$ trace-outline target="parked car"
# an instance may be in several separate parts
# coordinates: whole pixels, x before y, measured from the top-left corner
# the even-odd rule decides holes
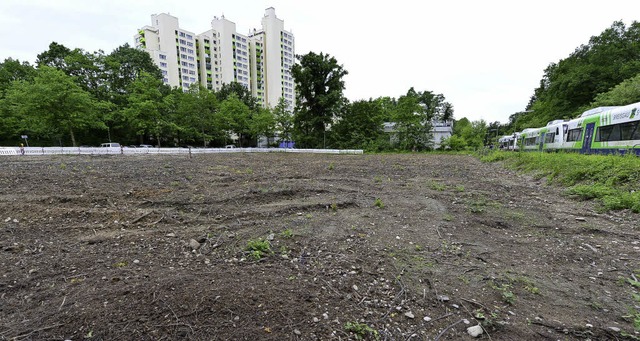
[[[115,143],[111,142],[109,143],[102,143],[100,147],[108,147],[115,148],[119,148],[122,146],[118,143]]]
[[[155,148],[153,147],[155,146],[146,144],[142,144],[138,146],[140,147],[138,148]]]

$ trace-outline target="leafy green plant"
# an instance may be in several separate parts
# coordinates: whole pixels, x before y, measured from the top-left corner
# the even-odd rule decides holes
[[[370,337],[378,341],[380,338],[379,332],[366,324],[357,322],[347,322],[344,326],[345,331],[353,333],[357,341],[358,340],[362,340],[368,337]]]
[[[330,163],[327,168],[329,170],[334,170],[335,166],[334,167],[334,163]]]
[[[258,260],[262,258],[271,253],[272,253],[271,246],[268,240],[260,238],[258,239],[248,240],[245,250],[248,251],[250,256],[255,259]]]
[[[292,238],[294,236],[293,231],[293,230],[289,228],[281,232],[281,236],[286,239]]]
[[[374,206],[380,208],[384,208],[384,204],[380,198],[376,198],[374,202]]]
[[[444,184],[433,181],[430,181],[429,183],[429,187],[433,190],[439,191],[443,191],[446,189],[446,185]]]
[[[515,302],[516,297],[512,290],[512,285],[510,284],[504,284],[504,283],[499,285],[493,284],[492,283],[492,288],[500,292],[502,298],[504,302],[513,305]]]

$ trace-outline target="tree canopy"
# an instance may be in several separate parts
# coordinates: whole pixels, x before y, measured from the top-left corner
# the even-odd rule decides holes
[[[575,117],[595,103],[598,95],[607,92],[623,82],[636,76],[640,73],[640,23],[635,21],[627,28],[622,21],[616,21],[599,35],[591,38],[588,43],[580,46],[568,57],[548,66],[525,111],[515,117],[515,128],[519,130],[528,127],[544,126],[550,120]],[[624,100],[635,100],[633,96]]]
[[[421,150],[431,148],[431,119],[452,119],[453,107],[442,95],[429,91],[416,91],[412,88],[397,99],[389,96],[350,103],[344,96],[346,70],[329,54],[312,52],[298,57],[298,63],[293,66],[292,74],[296,87],[296,108],[290,113],[286,99],[282,97],[274,109],[262,107],[249,89],[238,83],[224,84],[217,92],[195,85],[188,89],[171,88],[163,84],[163,76],[148,53],[125,44],[108,53],[102,51],[90,52],[52,42],[47,50],[39,54],[35,65],[10,59],[0,63],[0,143],[17,144],[22,134],[28,134],[37,145],[98,145],[103,142],[118,142],[122,144],[152,144],[162,146],[222,146],[233,143],[243,147],[256,146],[259,142],[273,145],[280,141],[295,141],[297,147],[360,148],[373,151],[388,150]],[[385,131],[389,124],[393,126],[392,131]]]
[[[333,123],[341,108],[345,104],[346,100],[343,95],[344,85],[343,77],[349,73],[337,61],[334,57],[323,53],[317,54],[313,52],[297,57],[300,62],[291,67],[296,89],[296,105],[294,117],[294,137],[299,147],[318,148],[325,146],[327,128]]]

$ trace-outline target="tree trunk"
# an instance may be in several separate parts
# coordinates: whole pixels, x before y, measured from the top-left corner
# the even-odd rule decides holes
[[[69,131],[72,142],[72,146],[74,147],[78,146],[76,144],[76,142],[73,130],[71,126],[69,126]]]

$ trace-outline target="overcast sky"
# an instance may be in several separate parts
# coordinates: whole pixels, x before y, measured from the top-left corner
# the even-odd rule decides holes
[[[150,25],[150,15],[164,12],[179,17],[180,27],[198,34],[209,29],[212,17],[222,15],[236,23],[239,33],[247,34],[251,28],[259,28],[266,7],[274,7],[279,18],[284,20],[286,30],[293,31],[296,41],[296,53],[323,52],[335,57],[349,73],[345,78],[346,86],[345,94],[351,101],[382,96],[400,97],[412,86],[418,91],[427,90],[443,94],[454,107],[456,120],[465,117],[474,120],[499,121],[506,123],[510,115],[524,109],[543,75],[546,66],[567,56],[592,36],[599,34],[617,20],[623,20],[627,26],[634,20],[640,20],[640,0],[537,0],[533,1],[499,0],[397,0],[393,1],[335,0],[310,1],[282,0],[177,1],[173,0],[0,0],[0,62],[9,57],[33,63],[39,53],[46,51],[51,41],[92,52],[102,49],[108,53],[125,42],[133,45],[133,36],[143,25]]]

